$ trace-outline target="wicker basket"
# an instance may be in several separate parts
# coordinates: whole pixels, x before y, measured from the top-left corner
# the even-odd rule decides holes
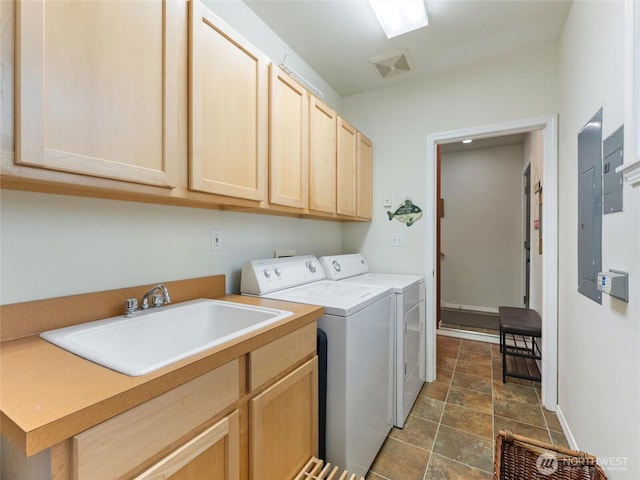
[[[597,462],[597,458],[582,452],[568,449],[501,430],[496,439],[494,466],[494,480],[608,480],[605,474]]]

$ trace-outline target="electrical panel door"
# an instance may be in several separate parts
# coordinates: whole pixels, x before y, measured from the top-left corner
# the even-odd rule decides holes
[[[601,304],[601,293],[597,288],[596,273],[601,271],[602,227],[602,109],[600,109],[578,134],[578,292]]]

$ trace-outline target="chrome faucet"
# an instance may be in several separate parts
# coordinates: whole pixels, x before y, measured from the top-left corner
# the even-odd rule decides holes
[[[171,299],[168,291],[166,287],[162,284],[158,284],[151,289],[143,296],[141,308],[144,310],[150,307],[149,301],[149,297],[151,297],[152,305],[154,307],[162,307],[166,304],[171,303]],[[162,293],[153,293],[159,291]]]
[[[148,291],[143,297],[140,309],[137,298],[130,298],[126,300],[125,307],[125,317],[128,318],[132,317],[136,311],[149,309],[151,306],[157,308],[161,308],[165,305],[171,303],[171,299],[167,288],[162,284],[158,284]],[[151,297],[151,304],[150,306],[149,299]],[[157,291],[162,293],[153,293]]]

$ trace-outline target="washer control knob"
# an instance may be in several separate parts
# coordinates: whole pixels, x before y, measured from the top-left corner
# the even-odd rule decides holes
[[[306,262],[306,265],[309,271],[313,273],[315,273],[317,269],[316,263],[310,260]]]
[[[280,277],[281,273],[282,275],[282,270],[278,267],[277,267],[274,269],[276,276]]]
[[[332,263],[333,266],[336,271],[339,272],[341,271],[341,267],[340,263],[336,260],[335,259]]]
[[[271,271],[267,269],[268,270],[264,270],[264,275],[266,278],[270,278],[272,274],[271,275]]]

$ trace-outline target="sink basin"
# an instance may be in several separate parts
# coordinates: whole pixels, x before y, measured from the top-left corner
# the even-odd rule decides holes
[[[137,312],[130,318],[120,316],[44,332],[40,336],[46,340],[68,351],[106,367],[131,376],[137,376],[145,374],[278,321],[293,314],[287,311],[208,299],[200,299],[167,306],[162,310],[153,309]]]

